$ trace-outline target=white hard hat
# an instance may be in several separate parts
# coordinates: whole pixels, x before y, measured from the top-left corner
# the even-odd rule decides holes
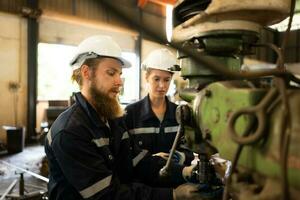
[[[151,52],[147,57],[142,64],[142,68],[145,69],[149,68],[153,69],[157,69],[165,71],[172,72],[174,72],[170,70],[176,65],[177,65],[175,56],[167,49],[163,48],[165,49],[158,49]]]
[[[70,65],[72,66],[73,70],[75,70],[81,67],[85,60],[89,58],[96,58],[100,56],[109,57],[115,58],[121,61],[123,69],[124,68],[132,67],[131,66],[130,62],[121,57],[121,49],[118,44],[114,41],[113,41],[111,37],[102,35],[96,35],[87,38],[81,42],[78,46],[77,52],[76,53],[73,59],[71,60]]]

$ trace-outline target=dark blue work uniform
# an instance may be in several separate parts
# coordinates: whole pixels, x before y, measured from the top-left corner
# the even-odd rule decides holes
[[[147,149],[150,153],[155,154],[161,152],[169,153],[172,147],[173,142],[176,136],[177,132],[179,126],[176,120],[176,116],[175,116],[177,105],[169,101],[166,96],[166,111],[164,117],[162,121],[159,120],[152,110],[149,95],[148,95],[141,100],[127,106],[126,109],[125,121],[129,131],[133,136],[135,140],[139,147],[143,149]],[[189,165],[194,158],[193,152],[185,147],[182,139],[178,145],[177,150],[185,154],[185,160],[184,164]]]
[[[129,133],[125,131],[122,119],[112,120],[105,123],[100,120],[96,112],[80,93],[76,93],[76,103],[60,115],[51,127],[46,139],[45,151],[49,162],[50,175],[49,179],[48,190],[50,200],[79,200],[83,199],[96,200],[136,200],[167,200],[172,199],[172,189],[159,187],[154,188],[143,184],[160,185],[157,183],[164,183],[162,185],[176,182],[180,184],[184,182],[181,174],[183,166],[173,165],[171,171],[173,175],[166,180],[159,178],[158,172],[166,162],[161,159],[151,156],[151,154],[135,145]]]

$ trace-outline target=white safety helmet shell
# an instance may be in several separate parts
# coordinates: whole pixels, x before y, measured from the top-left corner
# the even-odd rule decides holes
[[[151,52],[147,57],[142,64],[142,68],[145,70],[149,68],[153,69],[157,69],[170,72],[174,73],[171,70],[171,68],[175,65],[177,65],[175,56],[167,49],[163,48],[164,49],[158,49]]]
[[[125,68],[131,67],[131,66],[130,62],[123,58],[121,56],[122,51],[118,44],[114,41],[113,41],[111,37],[103,35],[96,35],[87,38],[81,42],[78,46],[77,51],[73,59],[71,60],[70,65],[72,66],[73,70],[80,68],[86,59],[91,58],[95,58],[99,56],[110,57],[115,58],[121,61],[122,63],[122,67]]]

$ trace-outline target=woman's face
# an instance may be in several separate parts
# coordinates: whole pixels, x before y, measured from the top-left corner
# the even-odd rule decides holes
[[[156,69],[152,69],[146,73],[146,80],[149,85],[149,94],[151,97],[160,98],[165,96],[168,91],[172,77],[172,73],[165,71]]]

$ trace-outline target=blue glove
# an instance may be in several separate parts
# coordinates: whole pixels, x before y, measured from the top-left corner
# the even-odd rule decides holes
[[[183,165],[185,161],[186,156],[185,155],[184,153],[176,150],[173,155],[172,160],[176,163]]]

